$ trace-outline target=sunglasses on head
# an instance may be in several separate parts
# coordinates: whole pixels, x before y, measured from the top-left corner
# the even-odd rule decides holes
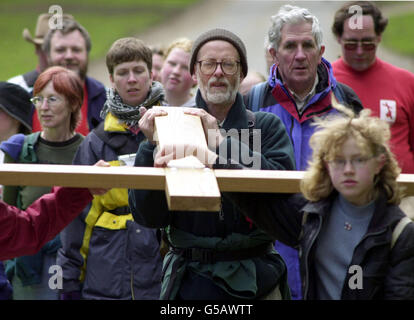
[[[356,50],[359,44],[360,44],[363,50],[370,51],[375,49],[376,47],[376,42],[372,40],[346,40],[348,41],[343,41],[344,48],[347,50]]]

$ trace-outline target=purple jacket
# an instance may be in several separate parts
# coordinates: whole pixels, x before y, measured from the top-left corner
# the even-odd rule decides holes
[[[332,68],[329,62],[322,58],[322,61],[318,68],[319,83],[317,85],[315,94],[304,107],[302,114],[299,114],[293,98],[287,88],[283,85],[282,81],[278,76],[278,68],[274,65],[268,81],[269,89],[266,93],[264,104],[260,111],[266,111],[276,114],[283,122],[294,147],[296,166],[296,170],[306,170],[312,151],[309,145],[309,140],[314,131],[315,127],[311,125],[314,117],[324,117],[329,114],[337,113],[336,109],[333,109],[331,105],[331,95],[333,90],[337,100],[351,107],[358,113],[362,108],[362,105],[358,98],[351,88],[337,82],[333,75]]]

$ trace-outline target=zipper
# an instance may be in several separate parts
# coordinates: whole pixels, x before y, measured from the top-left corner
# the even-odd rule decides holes
[[[312,247],[316,239],[316,237],[319,233],[321,229],[322,223],[322,217],[319,215],[318,214],[319,222],[318,228],[314,236],[310,243],[309,250],[307,250],[305,257],[305,288],[303,296],[306,299],[308,293],[309,285],[309,279],[308,260],[309,252],[311,251],[311,247]]]
[[[131,294],[132,300],[135,300],[134,293],[133,278],[133,272],[131,268],[130,284]]]
[[[294,119],[295,118],[291,117],[291,121],[290,132],[290,138],[293,148],[294,146],[294,142],[293,138],[292,134],[293,135]]]
[[[223,198],[221,198],[221,201],[219,215],[219,220],[223,222],[224,221],[224,217],[223,204]]]

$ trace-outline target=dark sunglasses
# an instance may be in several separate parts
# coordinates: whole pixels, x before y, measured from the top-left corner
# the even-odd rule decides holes
[[[359,41],[353,40],[349,40],[347,41],[343,41],[344,48],[347,50],[352,50],[350,51],[356,50],[359,44],[361,44],[362,49],[368,51],[374,50],[376,47],[376,42],[371,40],[357,40]]]

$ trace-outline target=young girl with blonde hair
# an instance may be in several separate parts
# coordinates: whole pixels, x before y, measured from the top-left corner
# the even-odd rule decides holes
[[[317,129],[309,141],[313,151],[312,159],[301,183],[302,194],[291,195],[281,194],[267,194],[253,203],[244,200],[242,195],[232,194],[233,200],[237,201],[243,212],[259,226],[277,239],[300,250],[300,260],[304,299],[350,299],[355,300],[378,299],[414,299],[414,224],[405,218],[405,214],[397,207],[403,195],[397,183],[400,169],[389,147],[390,132],[388,124],[378,118],[370,117],[370,110],[363,110],[358,117],[351,111],[341,106],[336,107],[343,113],[341,117],[330,117],[316,121]],[[395,243],[391,244],[395,229],[402,230]],[[401,220],[408,223],[402,223],[396,228]]]

